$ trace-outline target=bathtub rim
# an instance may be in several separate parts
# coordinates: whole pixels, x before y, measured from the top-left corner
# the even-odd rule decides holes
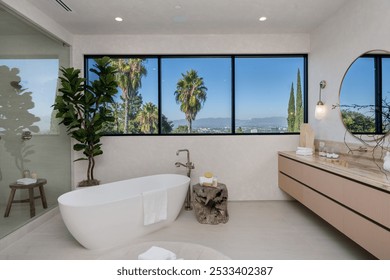
[[[186,182],[188,180],[188,186],[191,182],[191,179],[185,175],[181,174],[169,173],[161,173],[157,174],[149,175],[139,177],[135,177],[121,180],[115,181],[93,186],[82,187],[72,190],[61,195],[57,198],[58,206],[70,207],[75,208],[80,208],[92,207],[98,205],[107,205],[116,202],[120,202],[126,200],[130,198],[129,196],[125,196],[118,199],[113,200],[109,200],[96,204],[77,205],[66,203],[62,201],[69,197],[75,196],[80,192],[92,192],[94,188],[104,187],[107,185],[138,179],[163,176],[170,176],[186,178]],[[172,185],[170,185],[166,188],[168,189],[177,187],[183,184],[187,184],[185,181]],[[141,192],[131,196],[131,198],[141,197],[143,192]]]

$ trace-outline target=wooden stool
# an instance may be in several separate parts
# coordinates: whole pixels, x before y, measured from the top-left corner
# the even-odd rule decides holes
[[[199,184],[193,185],[193,204],[196,217],[199,223],[206,224],[213,224],[226,223],[229,218],[227,206],[228,194],[227,188],[225,184],[219,183],[216,187],[203,186]]]
[[[42,202],[43,208],[47,209],[47,202],[44,190],[43,185],[47,183],[47,179],[37,179],[37,183],[27,184],[27,185],[15,183],[10,184],[9,187],[11,188],[11,192],[8,201],[4,217],[8,217],[11,209],[12,203],[22,203],[29,202],[30,206],[30,217],[34,217],[35,215],[35,199],[40,198],[41,198]],[[23,190],[25,189],[29,191],[29,197],[28,199],[20,200],[14,200],[14,198],[16,190]],[[35,188],[38,187],[40,192],[40,196],[38,196],[34,197],[34,188]]]

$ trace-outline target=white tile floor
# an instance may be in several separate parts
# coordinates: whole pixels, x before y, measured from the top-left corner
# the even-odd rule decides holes
[[[5,204],[0,205],[0,238],[5,236],[16,229],[22,226],[31,221],[30,214],[30,207],[28,203],[14,203],[11,208],[10,212],[9,217],[4,217],[6,206]],[[36,200],[35,206],[36,216],[37,217],[43,213],[44,213],[55,207],[56,207],[56,202],[52,202],[48,201],[48,208],[44,209],[40,201]]]
[[[258,201],[256,202],[230,202],[228,207],[230,218],[228,223],[216,225],[204,225],[197,222],[193,211],[189,212],[183,211],[172,225],[161,230],[135,240],[133,244],[128,244],[129,248],[143,242],[169,242],[169,241],[194,243],[212,248],[233,259],[261,259],[282,260],[291,259],[306,260],[373,259],[373,256],[300,204],[292,201]],[[86,250],[76,242],[68,232],[62,221],[60,214],[56,214],[46,222],[17,241],[0,251],[0,259],[44,259],[108,259],[123,258],[124,247],[110,250]]]

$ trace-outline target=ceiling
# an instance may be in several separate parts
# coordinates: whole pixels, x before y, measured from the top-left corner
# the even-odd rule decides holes
[[[72,34],[217,34],[302,33],[309,33],[330,17],[349,0],[205,0],[63,0],[61,1],[72,10],[67,12],[58,2],[59,0],[27,0],[32,4],[60,24]],[[113,19],[118,16],[123,18],[123,22],[117,22]],[[263,22],[258,21],[260,16],[266,16],[267,20]]]

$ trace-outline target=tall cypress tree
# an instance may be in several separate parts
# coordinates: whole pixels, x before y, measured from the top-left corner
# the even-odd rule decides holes
[[[303,107],[301,83],[300,72],[299,67],[298,69],[297,76],[297,80],[296,99],[296,109],[294,131],[297,131],[297,133],[300,129],[300,127],[303,122]]]
[[[289,132],[293,132],[294,131],[295,119],[295,104],[294,89],[293,84],[292,82],[291,88],[289,101],[288,106],[288,118],[287,116],[288,130]]]

